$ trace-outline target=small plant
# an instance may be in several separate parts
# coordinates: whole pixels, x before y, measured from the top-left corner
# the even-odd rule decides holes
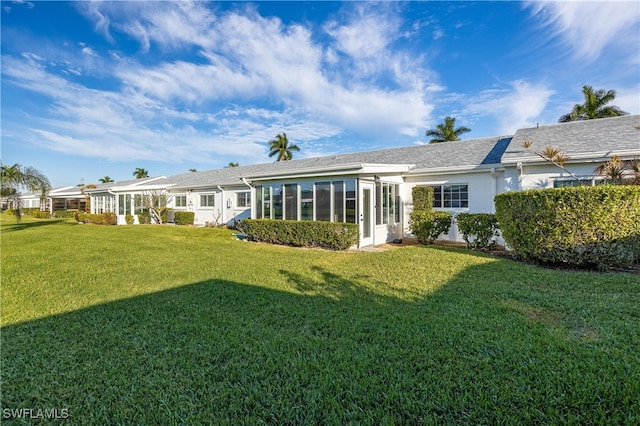
[[[125,215],[125,221],[127,225],[132,225],[134,222],[134,216],[129,214]]]

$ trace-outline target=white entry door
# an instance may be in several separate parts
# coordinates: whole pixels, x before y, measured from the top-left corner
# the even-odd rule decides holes
[[[365,246],[374,245],[375,226],[374,205],[375,186],[373,183],[360,181],[359,188],[359,211],[360,233],[360,247]]]

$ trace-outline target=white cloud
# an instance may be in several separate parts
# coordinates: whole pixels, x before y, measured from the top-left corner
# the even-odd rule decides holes
[[[31,141],[57,151],[118,161],[140,159],[173,162],[185,161],[214,162],[225,156],[245,164],[265,160],[266,142],[282,131],[304,147],[303,156],[318,155],[328,148],[322,145],[328,139],[355,132],[365,140],[421,135],[433,107],[425,101],[425,94],[442,89],[426,79],[432,74],[421,65],[421,59],[401,51],[395,52],[391,45],[398,25],[387,11],[381,14],[358,5],[356,16],[365,20],[334,25],[336,37],[330,45],[321,44],[314,35],[314,29],[300,24],[285,25],[280,19],[263,17],[250,7],[217,15],[200,3],[93,2],[82,7],[85,15],[94,20],[97,31],[112,41],[111,29],[116,28],[138,41],[143,51],[157,47],[173,54],[186,48],[201,53],[196,63],[177,58],[162,62],[136,61],[120,51],[111,51],[101,59],[90,46],[81,43],[83,55],[73,58],[67,49],[63,69],[47,68],[39,55],[25,54],[23,59],[9,57],[3,63],[2,74],[11,78],[11,83],[51,99],[47,113],[30,123]],[[104,78],[115,81],[108,90],[96,90],[74,83],[71,77],[87,73],[78,63],[98,69]],[[346,53],[368,67],[369,79],[342,71]],[[364,23],[383,32],[367,42],[356,30],[366,30]],[[51,48],[46,57],[55,57]]]
[[[638,51],[640,15],[640,9],[637,2],[629,1],[597,1],[593,2],[585,1],[545,1],[543,2],[528,2],[527,6],[533,10],[533,14],[540,18],[545,27],[551,27],[553,32],[564,40],[570,47],[573,53],[577,58],[591,61],[599,58],[606,48],[613,45],[627,49],[637,57]]]
[[[551,96],[555,92],[542,84],[534,84],[520,80],[509,83],[510,87],[506,89],[491,89],[483,91],[476,97],[468,99],[461,115],[473,120],[481,120],[489,117],[495,119],[498,124],[498,132],[503,135],[512,134],[519,128],[532,127],[540,118]]]

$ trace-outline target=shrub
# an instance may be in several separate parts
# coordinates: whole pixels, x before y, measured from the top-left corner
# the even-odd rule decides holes
[[[597,187],[579,187],[525,191],[499,194],[495,199],[497,217],[503,238],[518,257],[543,263],[564,264],[585,267],[597,266],[602,269],[612,266],[629,266],[640,259],[640,186],[599,186]]]
[[[151,222],[151,217],[149,212],[140,212],[138,213],[137,214],[138,218],[138,222],[141,224],[150,224]]]
[[[174,221],[176,225],[193,225],[194,221],[195,213],[193,212],[181,211],[177,211],[175,212],[174,213]]]
[[[248,240],[301,247],[317,247],[336,250],[345,250],[359,243],[359,232],[357,224],[336,222],[284,220],[258,219],[245,219],[237,223],[238,229],[246,235]]]
[[[50,212],[48,211],[47,211],[34,210],[30,212],[30,215],[35,218],[45,219],[49,219],[51,216]]]
[[[467,213],[459,213],[456,217],[459,232],[462,233],[463,238],[466,243],[467,248],[475,250],[486,250],[492,248],[496,245],[495,238],[498,234],[498,223],[495,215],[487,213],[477,213],[473,214]]]
[[[134,216],[129,214],[125,215],[125,221],[127,225],[132,225],[134,222]]]
[[[5,214],[10,215],[15,215],[16,213],[15,209],[7,209],[3,212],[5,212]]]
[[[38,217],[39,212],[41,211],[39,207],[31,207],[27,208],[22,208],[22,213],[25,215],[30,215],[34,217]],[[33,214],[35,213],[36,215]]]
[[[434,192],[432,187],[424,186],[415,186],[412,190],[412,196],[414,207],[414,211],[419,210],[432,210],[434,197]]]
[[[411,231],[416,237],[419,242],[425,244],[431,244],[442,234],[448,231],[451,225],[451,221],[452,217],[450,213],[446,212],[429,210],[415,210],[410,214],[409,227]]]
[[[117,225],[117,217],[115,213],[108,212],[100,214],[92,214],[88,213],[78,212],[75,219],[79,222],[95,224],[102,225]]]
[[[56,211],[50,216],[53,218],[74,218],[77,211],[71,210],[62,210],[60,211]]]

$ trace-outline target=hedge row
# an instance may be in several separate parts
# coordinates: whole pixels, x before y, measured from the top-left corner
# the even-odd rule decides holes
[[[77,212],[76,219],[79,222],[96,224],[103,225],[117,225],[117,217],[115,213],[110,213],[92,214],[81,212]]]
[[[503,237],[508,245],[521,259],[553,264],[565,264],[586,267],[596,266],[602,269],[613,266],[627,267],[640,259],[640,186],[598,186],[535,190],[499,194],[495,199],[497,217]]]
[[[193,225],[195,216],[195,212],[179,211],[175,211],[174,214],[174,223],[177,225]]]
[[[245,219],[237,223],[237,228],[246,235],[248,240],[301,247],[317,247],[335,250],[345,250],[359,243],[359,232],[357,224],[316,221],[306,221],[259,219]]]

